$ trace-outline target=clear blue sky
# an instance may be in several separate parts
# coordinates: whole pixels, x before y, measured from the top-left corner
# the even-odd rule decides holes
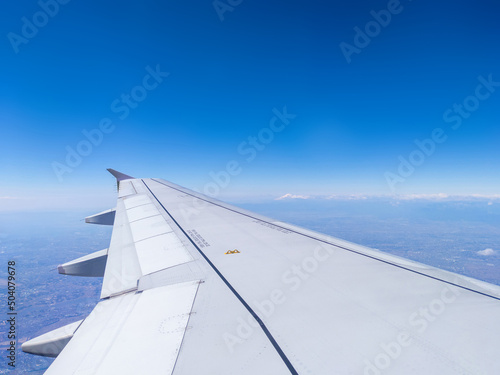
[[[0,155],[0,209],[32,206],[38,209],[93,205],[113,195],[113,179],[104,172],[108,166],[138,177],[160,177],[200,191],[211,181],[210,172],[223,171],[230,160],[237,162],[241,172],[225,187],[220,187],[220,197],[271,197],[286,194],[500,194],[500,82],[500,57],[500,5],[495,1],[329,1],[239,1],[225,2],[199,1],[98,2],[41,0],[4,3],[1,16]],[[98,129],[101,121],[111,121],[91,149],[82,132]],[[430,138],[437,129],[441,143],[429,144],[425,156],[413,141]],[[279,119],[270,124],[277,111],[282,113],[285,105],[289,118],[285,127]],[[69,148],[84,155],[70,165],[66,161]],[[416,166],[398,171],[402,158],[408,161],[412,154]],[[260,136],[270,143],[250,144],[248,137]]]

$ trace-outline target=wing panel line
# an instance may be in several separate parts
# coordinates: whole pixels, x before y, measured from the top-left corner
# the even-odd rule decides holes
[[[191,319],[191,317],[193,313],[194,305],[199,291],[200,285],[203,281],[199,280],[198,285],[193,299],[189,317],[188,318],[182,339],[178,349],[178,353],[173,367],[172,370],[171,375],[175,374],[175,369],[177,365],[177,363],[181,354],[180,352],[185,340],[187,330],[189,329],[189,323]]]
[[[458,284],[430,275],[393,263],[392,262],[377,258],[373,256],[336,244],[330,242],[307,234],[301,233],[292,229],[281,226],[261,219],[238,211],[222,205],[181,190],[164,183],[155,179],[151,179],[154,181],[172,189],[186,194],[211,204],[253,219],[281,228],[302,236],[339,248],[356,254],[364,256],[383,263],[421,275],[456,287],[500,301],[500,297],[498,297]]]
[[[292,375],[299,375],[288,358],[258,315],[255,312],[234,288],[204,253],[184,230],[160,201],[152,191],[143,179],[141,180],[152,195],[173,221],[203,257],[221,279],[257,322],[287,367]]]

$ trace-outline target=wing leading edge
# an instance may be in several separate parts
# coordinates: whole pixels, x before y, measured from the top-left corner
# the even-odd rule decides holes
[[[495,286],[270,219],[224,203],[160,179],[138,179],[110,170],[117,179],[119,189],[112,236],[105,267],[101,300],[91,314],[79,325],[69,342],[48,370],[48,374],[106,373],[225,374],[349,374],[489,374],[500,373],[500,361],[496,360],[496,351],[500,344],[500,288]]]

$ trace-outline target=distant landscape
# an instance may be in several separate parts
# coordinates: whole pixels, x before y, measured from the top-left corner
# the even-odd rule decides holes
[[[396,200],[392,198],[369,198],[365,199],[314,199],[310,200],[294,199],[237,205],[276,219],[427,264],[500,285],[500,202],[483,199],[459,200]],[[25,354],[19,349],[22,342],[68,323],[85,318],[92,310],[99,299],[101,279],[64,276],[57,274],[57,265],[108,246],[112,228],[85,224],[81,219],[92,212],[54,212],[50,213],[22,213],[4,214],[0,219],[0,253],[4,262],[15,259],[17,272],[18,330],[19,335],[16,374],[42,374],[53,360]],[[6,348],[5,323],[2,319],[1,352]],[[0,374],[10,373],[2,355]],[[1,279],[4,296],[5,267],[2,267]]]

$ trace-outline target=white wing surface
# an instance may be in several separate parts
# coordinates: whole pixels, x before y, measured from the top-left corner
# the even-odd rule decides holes
[[[23,344],[23,350],[37,354],[59,353],[46,374],[244,374],[366,374],[500,374],[500,288],[495,286],[280,222],[240,209],[160,179],[137,179],[112,170],[119,184],[111,242],[108,250],[73,261],[60,269],[94,276],[105,264],[101,300],[87,318],[52,339],[34,340]],[[107,224],[111,213],[93,215],[91,222]],[[58,346],[48,351],[47,345]]]

